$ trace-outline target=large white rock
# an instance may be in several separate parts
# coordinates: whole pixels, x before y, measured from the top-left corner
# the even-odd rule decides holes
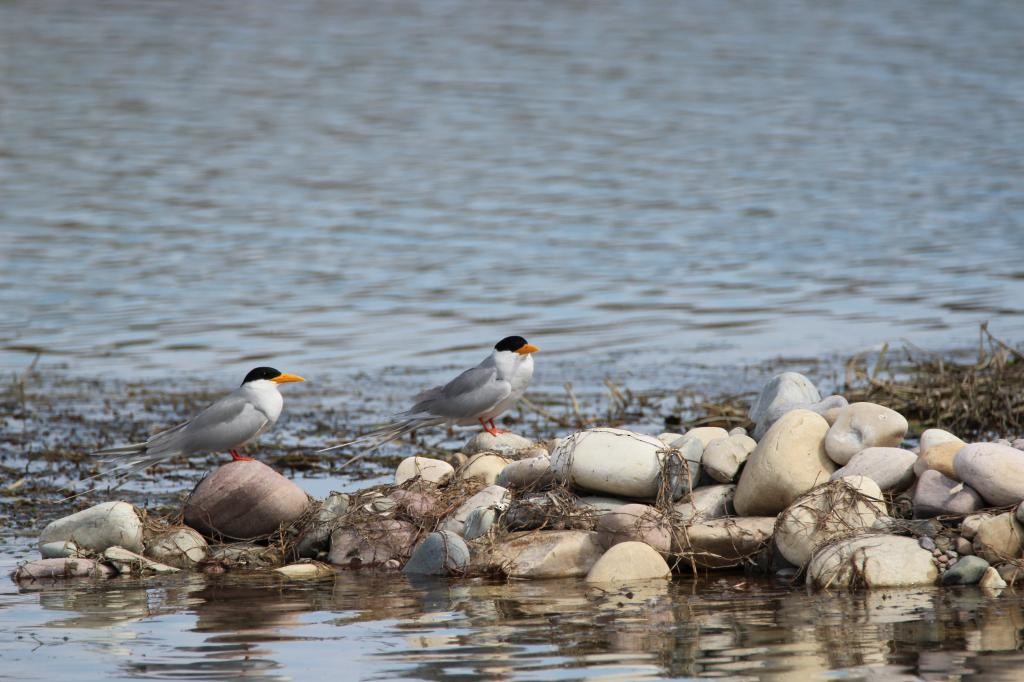
[[[814,555],[807,567],[807,584],[817,588],[886,587],[904,587],[935,584],[938,574],[938,570],[929,551],[922,548],[914,538],[891,535],[870,535],[849,539],[823,548]]]
[[[512,489],[519,489],[543,486],[553,481],[554,477],[551,467],[550,458],[547,454],[511,462],[505,466],[497,476],[494,482],[498,485]]]
[[[849,476],[865,476],[873,480],[881,490],[898,492],[908,489],[915,481],[914,466],[919,456],[908,450],[888,447],[869,447],[854,455],[845,466],[833,472],[831,479],[836,480]]]
[[[754,439],[744,434],[735,434],[727,437],[714,440],[706,445],[701,461],[702,469],[713,479],[721,483],[732,483],[738,471],[756,447],[757,443]]]
[[[438,484],[442,484],[449,480],[454,473],[454,467],[447,462],[432,458],[414,456],[403,459],[397,467],[395,475],[395,485],[400,485],[417,477],[423,481]]]
[[[913,492],[913,514],[915,518],[930,518],[936,516],[950,514],[968,514],[984,507],[982,497],[971,487],[961,482],[946,477],[936,470],[927,469],[919,477]]]
[[[872,403],[860,402],[851,404],[839,411],[836,421],[830,428],[826,437],[825,446],[828,455],[836,464],[845,465],[857,453],[869,447],[894,447],[900,445],[908,428],[907,420],[897,412],[887,407]]]
[[[585,578],[586,582],[620,585],[626,585],[638,581],[670,578],[671,570],[663,557],[653,547],[641,542],[622,542],[611,547],[595,562]]]
[[[973,443],[962,448],[956,455],[954,461],[954,469],[958,478],[976,490],[987,503],[993,506],[1005,506],[1020,503],[1024,498],[1024,452],[1011,446],[994,443]]]
[[[754,564],[759,553],[766,548],[771,539],[776,519],[772,517],[737,517],[716,519],[684,526],[676,534],[674,552],[681,565],[715,569],[735,567]]]
[[[496,568],[509,577],[535,579],[585,576],[604,552],[604,548],[597,542],[597,534],[591,531],[573,530],[536,532],[532,531],[516,534],[491,549],[482,561],[486,566]]]
[[[673,452],[655,437],[614,428],[597,428],[586,431],[577,432],[564,439],[552,454],[551,465],[558,479],[578,489],[644,500],[656,500],[663,484],[663,469],[671,469],[667,464],[663,466],[666,456]],[[674,479],[665,484],[676,497],[685,493],[682,487],[686,472],[675,472]]]
[[[695,521],[704,521],[728,516],[734,513],[733,503],[736,487],[735,485],[714,485],[700,487],[693,490],[690,495],[674,505],[674,510],[678,517],[679,521],[685,524]]]
[[[531,449],[534,445],[533,441],[513,433],[507,432],[495,436],[485,431],[481,431],[475,434],[461,450],[468,455],[487,452],[503,454],[514,454],[518,452]]]
[[[802,566],[809,561],[817,547],[828,542],[836,536],[870,528],[879,517],[887,515],[887,509],[879,486],[871,479],[861,476],[852,476],[817,487],[799,498],[779,515],[774,536],[777,547],[786,560],[796,566]]]
[[[443,521],[439,530],[448,530],[462,536],[467,521],[474,510],[491,508],[500,511],[506,509],[511,498],[510,492],[506,488],[496,485],[490,485],[472,496]]]
[[[772,426],[749,457],[738,482],[734,502],[737,513],[743,516],[772,516],[783,510],[802,494],[815,486],[827,481],[837,466],[826,456],[824,444],[829,425],[822,416],[806,410],[795,410],[787,413]]]
[[[81,549],[99,553],[113,546],[119,546],[134,552],[143,552],[143,525],[133,506],[127,502],[114,501],[102,503],[54,521],[44,528],[39,539],[40,546],[57,541],[72,541]]]

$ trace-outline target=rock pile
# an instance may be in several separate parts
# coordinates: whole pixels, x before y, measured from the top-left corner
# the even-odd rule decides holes
[[[517,578],[581,577],[592,583],[619,584],[670,578],[672,572],[747,569],[801,576],[816,588],[883,587],[935,584],[977,584],[997,590],[1024,574],[1024,452],[1009,442],[968,443],[942,429],[925,430],[916,449],[907,439],[908,420],[883,405],[822,396],[807,378],[791,372],[773,377],[751,407],[752,436],[744,429],[696,428],[684,433],[643,434],[612,428],[593,428],[540,444],[515,435],[479,434],[447,460],[412,456],[398,464],[394,484],[312,501],[298,487],[258,461],[232,462],[211,473],[194,489],[183,510],[184,527],[148,524],[125,502],[107,502],[50,523],[40,535],[41,560],[22,565],[14,576],[18,580],[113,576],[118,573],[273,568],[290,578],[316,578],[351,569],[401,570],[411,576],[498,575]]]

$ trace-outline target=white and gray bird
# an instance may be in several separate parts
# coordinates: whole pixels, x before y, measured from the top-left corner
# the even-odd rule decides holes
[[[540,350],[520,336],[509,336],[498,342],[491,353],[479,365],[465,371],[446,384],[429,389],[413,397],[415,404],[409,409],[394,416],[393,421],[351,441],[326,448],[321,453],[354,444],[369,443],[371,450],[420,428],[444,424],[467,425],[478,423],[493,436],[503,432],[495,427],[493,420],[515,404],[523,395],[532,377],[534,368],[532,353]]]
[[[101,450],[93,453],[101,462],[101,475],[114,474],[119,482],[159,462],[178,456],[220,451],[228,451],[234,460],[247,460],[252,458],[241,456],[236,450],[274,426],[283,409],[283,398],[277,386],[283,383],[305,381],[301,376],[284,373],[270,367],[258,367],[248,373],[240,387],[221,398],[187,421],[153,435],[143,442]]]

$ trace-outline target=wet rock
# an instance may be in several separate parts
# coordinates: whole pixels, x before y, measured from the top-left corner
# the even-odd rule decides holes
[[[460,535],[463,534],[466,522],[473,510],[491,508],[500,511],[506,510],[511,497],[510,493],[506,488],[495,485],[491,485],[476,493],[465,502],[442,523],[440,530],[448,530]]]
[[[954,480],[960,480],[954,469],[954,459],[957,453],[967,444],[949,431],[934,428],[925,430],[922,434],[920,440],[919,454],[920,460],[919,465],[925,468],[917,471],[919,476],[925,469],[933,469]]]
[[[52,580],[74,578],[107,578],[115,576],[117,572],[113,567],[90,559],[78,558],[47,558],[26,563],[19,566],[12,574],[12,579],[20,583],[44,580]]]
[[[336,570],[328,564],[316,561],[306,561],[290,564],[274,569],[274,571],[290,579],[297,580],[314,580],[329,577],[333,577],[337,575]]]
[[[425,490],[402,489],[393,491],[386,497],[395,503],[395,508],[403,511],[413,517],[432,516],[437,508],[437,499],[431,494]]]
[[[497,511],[493,508],[477,508],[472,511],[466,521],[464,527],[463,534],[466,540],[474,540],[487,534],[493,526],[497,517]],[[449,533],[452,531],[445,531],[444,532]]]
[[[1024,498],[1024,451],[1009,446],[992,443],[974,443],[966,446],[957,453],[954,460],[954,469],[957,477],[975,489],[987,503],[993,506],[1003,506],[1020,503]]]
[[[418,478],[423,481],[440,485],[448,481],[454,474],[455,468],[447,462],[437,459],[413,456],[402,460],[396,469],[395,478],[395,485],[401,485],[413,479]]]
[[[869,447],[855,454],[846,465],[835,471],[831,477],[833,481],[847,476],[860,475],[870,478],[885,492],[899,492],[907,489],[915,482],[914,465],[918,458],[914,453],[904,449],[888,447]]]
[[[466,571],[470,563],[470,551],[464,540],[456,534],[449,531],[442,531],[429,533],[413,552],[403,571],[406,575],[446,575],[459,574]]]
[[[484,485],[491,485],[495,483],[497,477],[511,461],[499,455],[487,453],[474,454],[459,471],[458,475],[461,480],[467,481],[471,479],[476,479]]]
[[[81,550],[75,542],[68,540],[63,541],[58,541],[50,542],[40,545],[40,553],[43,559],[58,558],[67,558],[76,557],[80,555]]]
[[[961,522],[960,527],[960,535],[967,540],[973,540],[976,534],[978,529],[983,521],[993,516],[993,514],[983,513],[967,515]]]
[[[978,582],[979,587],[985,590],[1000,590],[1005,589],[1008,585],[997,570],[993,567],[989,566],[985,571]]]
[[[615,511],[602,515],[597,521],[596,527],[598,541],[603,548],[609,548],[621,542],[634,541],[642,542],[667,555],[671,552],[673,531],[671,522],[653,507],[642,504],[627,504]]]
[[[507,577],[536,579],[585,576],[604,552],[604,548],[598,543],[596,532],[577,530],[531,532],[515,535],[492,548],[485,560],[487,564],[501,570]]]
[[[254,543],[242,542],[229,544],[210,546],[208,554],[208,561],[204,562],[203,566],[221,564],[250,570],[275,567],[283,562],[284,558],[281,551],[278,547],[270,547]]]
[[[231,461],[213,471],[200,481],[186,501],[184,507],[184,523],[211,538],[226,538],[244,540],[265,537],[299,518],[309,506],[310,500],[302,489],[266,465],[256,460]]]
[[[924,549],[929,551],[933,551],[937,549],[935,542],[932,538],[927,536],[922,537],[918,538],[918,544]]]
[[[42,532],[39,539],[40,546],[53,542],[74,541],[80,549],[100,553],[112,546],[120,546],[133,551],[143,551],[143,525],[133,506],[127,502],[113,501],[99,504],[54,521],[47,525]]]
[[[887,407],[872,403],[861,402],[848,405],[839,412],[835,422],[829,429],[825,441],[825,448],[828,455],[837,464],[846,465],[856,453],[870,447],[895,447],[900,445],[908,428],[907,420],[897,412]]]
[[[736,485],[714,485],[694,489],[688,497],[674,506],[674,510],[682,523],[689,523],[694,520],[702,521],[725,517],[734,514],[733,501],[736,489]]]
[[[947,478],[937,471],[929,469],[921,474],[914,489],[913,506],[913,513],[916,518],[925,518],[948,514],[968,514],[985,506],[979,494],[964,483]]]
[[[771,378],[763,388],[751,407],[748,416],[757,427],[753,436],[759,440],[772,424],[780,418],[791,406],[816,403],[821,400],[821,395],[811,381],[801,374],[794,372],[785,372]]]
[[[148,559],[140,554],[128,550],[124,548],[115,546],[107,548],[103,554],[105,561],[114,566],[120,575],[141,575],[149,573],[164,574],[177,572],[181,569]]]
[[[775,515],[784,509],[803,493],[828,480],[836,467],[825,453],[825,436],[829,429],[827,422],[819,415],[806,410],[795,410],[787,413],[771,427],[749,457],[738,482],[734,502],[737,513],[743,516]]]
[[[890,535],[870,535],[842,541],[819,550],[809,562],[807,572],[807,585],[824,589],[833,589],[857,587],[902,587],[934,584],[938,576],[938,569],[932,559],[931,553],[921,548],[913,538]]]
[[[497,476],[494,482],[498,485],[511,489],[539,488],[547,486],[553,483],[555,479],[551,466],[550,456],[542,455],[512,462],[506,465]]]
[[[534,445],[533,441],[513,433],[502,433],[496,436],[490,434],[485,431],[481,431],[473,436],[461,450],[468,455],[472,455],[485,452],[511,455],[521,451],[531,449]]]
[[[316,513],[312,515],[299,531],[294,552],[295,556],[301,558],[315,558],[329,549],[331,533],[341,524],[341,519],[348,510],[351,503],[349,495],[332,491],[321,503]],[[394,493],[403,493],[407,491],[394,491]]]
[[[974,554],[992,563],[1020,558],[1024,544],[1024,527],[1016,519],[1013,513],[1008,512],[984,519],[979,525],[973,540]]]
[[[745,434],[736,434],[728,437],[715,440],[706,445],[701,461],[702,470],[715,480],[721,483],[732,483],[741,467],[756,447],[756,441]]]
[[[667,453],[671,452],[663,443],[654,437],[613,428],[597,428],[575,433],[565,439],[552,455],[551,464],[557,478],[574,488],[636,499],[656,500],[662,485],[663,462]]]
[[[403,561],[408,557],[417,533],[414,525],[401,520],[382,518],[362,522],[357,526],[347,525],[335,530],[331,537],[331,545],[328,559],[330,563],[351,568],[379,565],[391,559]]]
[[[801,567],[809,561],[817,548],[837,536],[871,528],[876,519],[887,515],[887,508],[882,499],[882,492],[874,481],[866,477],[858,476],[834,481],[814,489],[799,498],[779,515],[774,536],[777,548],[786,560],[795,566]]]
[[[206,559],[208,551],[207,542],[199,532],[191,528],[184,527],[170,529],[152,537],[147,543],[145,554],[150,559],[176,568],[185,569],[191,568]]]
[[[720,427],[696,427],[689,430],[670,444],[670,447],[680,447],[680,442],[684,439],[696,439],[701,442],[702,449],[710,443],[715,440],[727,438],[729,434],[726,430]]]
[[[673,553],[683,566],[696,565],[697,567],[715,569],[754,565],[756,557],[768,547],[776,521],[775,517],[736,517],[717,519],[688,525],[676,534]]]
[[[653,547],[641,542],[622,542],[611,547],[595,562],[584,580],[589,583],[624,585],[639,581],[657,579],[667,579],[671,577],[671,570],[663,557]]]
[[[990,566],[989,562],[977,556],[964,556],[946,569],[941,578],[941,585],[966,585],[978,583]]]

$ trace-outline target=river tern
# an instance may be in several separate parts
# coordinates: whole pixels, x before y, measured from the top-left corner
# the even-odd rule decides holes
[[[280,384],[305,381],[301,376],[284,373],[269,367],[258,367],[249,372],[239,387],[210,405],[191,419],[149,437],[146,441],[102,450],[92,453],[101,463],[101,475],[114,474],[119,482],[159,462],[178,456],[220,451],[228,451],[234,460],[252,460],[238,454],[238,449],[274,426],[283,409],[283,398],[278,388]]]
[[[384,444],[420,428],[444,424],[467,425],[478,423],[489,433],[496,435],[505,431],[496,428],[493,420],[512,406],[522,397],[532,377],[534,368],[532,354],[540,350],[520,336],[509,336],[498,342],[492,351],[479,365],[463,372],[447,384],[431,388],[413,397],[415,404],[409,409],[394,416],[393,421],[351,441],[326,448],[318,452],[325,452],[355,444],[369,444],[371,451]]]

